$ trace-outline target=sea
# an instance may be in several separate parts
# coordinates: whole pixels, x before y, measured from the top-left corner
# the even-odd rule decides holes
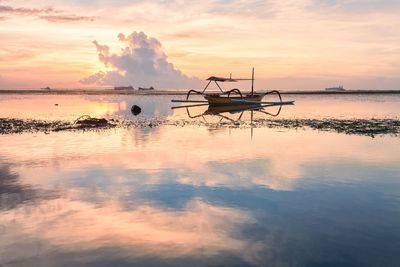
[[[283,266],[316,267],[349,266],[353,267],[400,266],[400,136],[388,133],[373,136],[299,127],[268,127],[252,124],[253,120],[301,119],[340,120],[400,119],[400,94],[349,95],[283,95],[284,100],[295,100],[295,105],[265,108],[264,112],[253,110],[222,112],[210,111],[207,105],[184,107],[185,103],[171,103],[172,98],[183,100],[184,96],[98,95],[57,95],[1,94],[0,99],[0,117],[26,120],[73,121],[84,115],[121,121],[146,122],[134,127],[73,131],[45,132],[28,132],[0,135],[0,266]],[[136,116],[130,111],[134,104],[142,109]]]

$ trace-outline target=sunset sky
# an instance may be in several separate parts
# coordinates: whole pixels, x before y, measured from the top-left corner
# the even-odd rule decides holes
[[[204,78],[213,75],[243,77],[251,75],[251,67],[256,67],[257,89],[318,89],[338,85],[351,89],[400,89],[400,0],[267,0],[263,1],[249,0],[158,1],[124,0],[109,1],[101,0],[40,0],[0,0],[0,88],[73,87],[92,87],[121,85],[148,86],[171,89],[175,88],[202,87]]]

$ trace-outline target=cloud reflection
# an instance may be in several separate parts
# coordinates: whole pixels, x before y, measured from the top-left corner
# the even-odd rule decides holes
[[[28,202],[36,202],[47,199],[55,198],[56,195],[54,191],[44,190],[39,189],[35,188],[31,185],[22,183],[19,175],[10,168],[9,164],[0,161],[0,210],[11,210],[24,204]]]
[[[392,166],[397,164],[397,160],[400,156],[395,138],[387,138],[374,141],[366,137],[340,135],[333,133],[320,133],[313,131],[304,131],[300,135],[294,131],[281,132],[264,128],[255,129],[254,140],[250,141],[250,129],[224,129],[210,133],[206,127],[189,127],[161,126],[155,129],[146,127],[146,131],[131,129],[127,130],[121,129],[101,133],[91,132],[74,135],[72,139],[70,133],[59,133],[50,135],[37,135],[34,144],[23,136],[3,136],[3,141],[9,144],[2,152],[18,161],[24,174],[22,178],[29,184],[53,184],[63,177],[63,181],[73,182],[68,177],[86,177],[87,181],[98,182],[100,177],[107,179],[116,175],[129,179],[130,183],[138,185],[160,184],[174,182],[199,186],[246,187],[262,186],[277,190],[294,190],[302,177],[306,167],[317,162],[337,163],[350,161],[366,164],[373,162],[382,166]],[[39,177],[34,175],[38,168],[43,175]],[[376,151],[375,156],[368,152],[372,149]],[[348,149],[344,151],[341,147],[345,145]],[[24,150],[15,149],[22,146]],[[113,183],[112,179],[106,183]]]
[[[250,213],[242,210],[209,204],[200,199],[194,199],[188,202],[183,210],[168,210],[149,205],[132,206],[129,210],[123,209],[119,202],[111,200],[101,206],[66,198],[60,198],[35,206],[27,213],[19,208],[2,215],[0,220],[6,232],[2,239],[2,247],[15,246],[20,246],[26,241],[21,237],[26,236],[30,239],[41,244],[40,248],[26,250],[2,256],[5,262],[9,262],[15,259],[26,260],[35,255],[44,253],[54,248],[70,253],[86,251],[87,253],[102,247],[114,247],[119,248],[118,255],[113,256],[131,259],[151,255],[156,258],[172,259],[178,257],[194,257],[198,255],[209,257],[226,254],[233,254],[240,255],[246,261],[252,260],[250,255],[260,249],[259,244],[252,244],[240,237],[240,229],[242,225],[255,222]]]

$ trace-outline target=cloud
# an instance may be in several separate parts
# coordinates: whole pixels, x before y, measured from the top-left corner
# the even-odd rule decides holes
[[[7,14],[21,16],[33,16],[47,21],[54,22],[60,22],[83,21],[93,21],[95,17],[85,16],[80,16],[72,14],[68,14],[61,10],[57,10],[51,7],[45,8],[35,8],[15,7],[4,5],[0,5],[0,14]],[[4,20],[8,17],[0,17],[0,20]]]
[[[135,86],[154,86],[157,88],[187,88],[192,86],[196,86],[200,81],[196,78],[190,78],[185,75],[167,60],[167,55],[163,52],[161,43],[156,38],[148,37],[145,33],[136,31],[127,36],[121,33],[118,36],[119,41],[125,45],[119,53],[111,53],[110,48],[106,45],[102,45],[95,41],[93,42],[97,49],[99,59],[105,66],[114,69],[110,71],[101,71],[80,81],[86,84],[111,85],[126,85],[131,84]]]
[[[327,8],[332,10],[343,11],[352,13],[356,12],[375,12],[385,10],[397,9],[400,8],[400,2],[397,0],[365,0],[361,1],[353,0],[322,0],[314,1],[312,3],[312,7],[318,7]]]
[[[81,21],[92,21],[96,18],[92,17],[85,16],[69,15],[50,15],[48,16],[39,16],[39,18],[52,22],[64,22]]]
[[[16,8],[9,6],[0,5],[0,13],[5,13],[21,15],[33,15],[46,14],[55,12],[59,12],[60,11],[56,11],[52,8],[36,9],[38,8]]]
[[[209,13],[214,13],[224,15],[234,15],[247,16],[266,17],[270,17],[274,15],[276,11],[275,6],[271,1],[259,0],[228,0],[230,1],[222,0],[215,0],[209,2],[209,9],[206,11]]]

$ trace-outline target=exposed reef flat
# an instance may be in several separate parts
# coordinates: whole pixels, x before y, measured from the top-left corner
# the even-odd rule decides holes
[[[233,128],[259,128],[263,127],[272,128],[297,129],[310,129],[322,131],[329,131],[354,135],[364,135],[373,137],[376,135],[389,135],[400,136],[400,119],[277,119],[273,120],[257,119],[252,122],[246,121],[241,121],[217,123],[208,123],[192,120],[176,120],[172,121],[156,118],[132,121],[128,120],[113,120],[88,118],[72,122],[62,121],[25,120],[10,118],[0,118],[0,134],[15,134],[27,132],[41,132],[46,133],[64,131],[78,131],[101,130],[115,128],[156,127],[162,125],[169,125],[181,127],[192,125],[220,128],[226,127]]]
[[[70,130],[84,130],[105,129],[112,128],[116,126],[112,121],[108,121],[104,119],[101,119],[97,122],[82,123],[79,121],[70,122],[66,121],[55,121],[33,120],[25,120],[10,118],[0,118],[0,134],[8,134],[28,132],[42,132],[46,133]]]
[[[389,134],[398,136],[400,133],[400,120],[394,119],[280,119],[276,120],[263,120],[260,122],[261,126],[269,127],[288,128],[293,128],[297,129],[302,128],[310,128],[314,130],[327,131],[356,135],[366,135],[371,136]],[[259,123],[256,119],[255,124]]]
[[[50,90],[28,89],[1,89],[0,94],[10,94],[31,95],[29,94],[38,95],[186,95],[188,90],[151,90],[147,91],[141,90],[122,90],[100,89],[54,89]],[[400,94],[400,90],[354,90],[336,91],[314,90],[279,90],[281,94],[300,95],[346,95],[369,94]],[[261,93],[265,92],[265,90],[260,90],[257,92]],[[248,93],[247,91],[242,93]]]

